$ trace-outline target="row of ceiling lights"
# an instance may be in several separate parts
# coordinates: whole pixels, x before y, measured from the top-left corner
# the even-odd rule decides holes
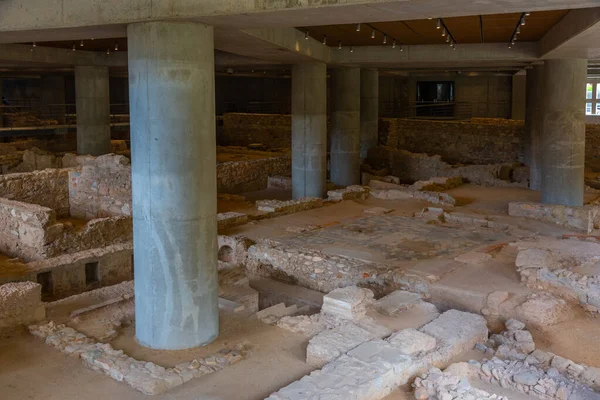
[[[35,51],[33,50],[37,47],[36,42],[32,42],[31,46],[30,51]],[[75,42],[74,42],[71,49],[74,53],[77,49],[77,46]],[[118,42],[115,42],[114,47],[114,51],[118,51],[119,47]],[[79,47],[84,47],[84,40],[82,39],[79,43]],[[106,55],[110,55],[110,48],[107,48],[105,53]],[[89,40],[94,41],[94,37]]]
[[[532,13],[528,12],[523,12],[511,37],[508,47],[511,48],[514,46],[518,38],[518,36],[521,32],[521,27],[526,25],[526,18]]]
[[[446,42],[455,51],[457,42],[456,40],[444,22],[442,18],[438,18],[436,22],[436,29],[441,30],[441,36],[446,38]],[[509,48],[512,48],[516,41],[521,31],[521,26],[526,25],[526,18],[532,13],[528,12],[523,12],[521,16],[509,43]],[[375,39],[375,35],[376,31],[383,34],[383,45],[387,44],[388,35],[372,26],[367,24],[372,30],[370,38]],[[308,28],[305,32],[305,39],[307,40],[311,37]],[[361,31],[361,23],[358,23],[356,29],[357,33]],[[396,39],[392,38],[392,48],[396,48]],[[341,39],[338,43],[338,50],[342,50],[342,42]],[[327,45],[327,36],[325,35],[323,39],[323,45]],[[400,43],[400,51],[403,51],[402,43]],[[350,52],[353,52],[353,46],[350,46]],[[427,18],[431,20],[433,18]]]
[[[377,31],[383,35],[383,43],[385,46],[388,42],[388,35],[384,32],[376,28],[369,24],[365,24],[371,28],[371,39],[375,39],[376,33]],[[395,38],[391,37],[392,48],[395,49],[397,46],[397,42]],[[310,34],[308,28],[305,32],[305,38],[307,41],[310,37]],[[338,43],[338,50],[342,50],[343,46],[341,39]],[[328,36],[324,35],[322,43],[327,46],[327,37]],[[356,31],[359,32],[361,31],[361,23],[358,23],[356,27]],[[403,51],[403,45],[401,42],[399,45],[401,51]],[[354,52],[353,46],[350,46],[350,52]]]

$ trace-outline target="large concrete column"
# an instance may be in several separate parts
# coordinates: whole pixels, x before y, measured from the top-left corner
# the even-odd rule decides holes
[[[327,142],[327,112],[326,108],[327,94],[326,64],[322,63],[295,64],[292,69],[292,194],[294,199],[306,197],[322,197],[326,194]]]
[[[545,97],[543,77],[544,65],[534,65],[532,69],[527,70],[526,93],[526,107],[525,130],[524,144],[523,148],[524,154],[524,164],[530,168],[530,190],[541,190],[541,159],[542,153],[541,142],[543,135],[543,124],[545,111],[544,104]]]
[[[361,69],[360,86],[360,158],[364,160],[367,156],[368,150],[377,146],[378,138],[378,122],[379,100],[379,71],[375,69]]]
[[[3,127],[3,121],[4,107],[2,103],[1,99],[3,95],[3,83],[1,79],[0,80],[0,128]]]
[[[44,118],[57,120],[59,124],[64,124],[66,119],[65,90],[65,80],[63,75],[45,75],[41,77],[40,89],[41,116]]]
[[[77,152],[81,155],[85,155],[89,154],[95,156],[110,153],[111,149],[110,120],[109,77],[108,67],[88,66],[76,66],[75,71],[76,101],[77,127]]]
[[[217,271],[217,199],[213,27],[198,23],[186,22],[148,22],[128,25],[128,50],[131,132],[133,224],[134,236],[136,337],[141,344],[150,348],[175,350],[195,347],[211,343],[218,335]]]
[[[543,133],[541,142],[542,166],[542,202],[548,204],[561,204],[573,206],[583,206],[584,184],[585,131],[585,102],[584,91],[587,73],[587,60],[583,59],[565,60],[556,60],[545,61],[543,77],[544,89],[544,100]]]
[[[331,138],[330,158],[331,166],[331,181],[337,186],[346,186],[360,184],[360,68],[353,67],[351,68],[338,68],[333,70],[331,91],[332,95]]]

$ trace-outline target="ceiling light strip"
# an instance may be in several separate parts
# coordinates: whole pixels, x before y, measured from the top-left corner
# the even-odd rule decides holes
[[[526,19],[531,13],[529,12],[523,12],[520,17],[514,30],[510,40],[507,47],[511,48],[513,47],[518,38],[518,36],[521,32],[521,27],[526,25]]]

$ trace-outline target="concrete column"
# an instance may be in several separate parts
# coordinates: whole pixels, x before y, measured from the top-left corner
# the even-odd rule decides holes
[[[75,71],[76,101],[77,127],[77,152],[81,155],[89,155],[97,156],[110,153],[111,149],[110,120],[109,77],[108,67],[88,66],[76,66]]]
[[[1,79],[0,80],[0,128],[3,127],[3,121],[4,107],[2,103],[1,99],[3,95],[3,83]]]
[[[45,75],[41,77],[40,87],[41,86],[40,98],[41,108],[41,114],[42,118],[57,120],[59,124],[64,124],[66,119],[65,90],[65,80],[63,75]]]
[[[378,122],[379,100],[379,72],[375,69],[361,69],[360,84],[360,158],[364,160],[367,156],[368,150],[377,146],[378,138]]]
[[[128,52],[131,130],[133,225],[134,246],[136,337],[141,344],[150,348],[173,350],[197,347],[211,342],[218,336],[217,266],[217,198],[213,27],[198,23],[188,22],[148,22],[128,25]]]
[[[543,135],[543,123],[545,111],[544,102],[545,98],[543,76],[544,68],[543,64],[536,65],[531,69],[527,70],[526,93],[526,106],[525,133],[523,149],[524,153],[524,164],[530,167],[530,190],[541,190],[541,160],[542,152],[541,142]]]
[[[295,64],[292,69],[292,194],[294,199],[306,197],[324,197],[326,193],[327,143],[327,112],[326,108],[327,94],[326,64],[322,63]]]
[[[564,60],[566,59],[546,60],[543,73],[544,95],[543,133],[541,142],[542,166],[542,202],[546,204],[560,204],[574,206],[582,206],[584,197],[585,124],[585,98],[583,94],[587,75],[587,60],[583,59]]]
[[[360,184],[360,74],[360,68],[353,67],[351,68],[338,68],[333,70],[331,91],[332,95],[331,136],[330,160],[331,164],[330,179],[335,185],[342,186]]]

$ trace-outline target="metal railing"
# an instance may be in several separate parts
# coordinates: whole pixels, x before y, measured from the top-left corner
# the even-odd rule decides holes
[[[510,113],[511,105],[505,102],[417,102],[401,104],[394,102],[382,102],[380,105],[380,117],[387,118],[408,118],[437,120],[441,119],[450,120],[469,120],[474,117],[483,117],[510,118]]]
[[[0,138],[46,136],[64,135],[68,133],[76,133],[76,104],[57,104],[41,106],[37,104],[33,105],[21,101],[5,105],[0,105]],[[129,137],[129,104],[110,104],[110,116],[111,134],[116,138]]]
[[[249,102],[245,103],[231,102],[225,102],[223,106],[219,111],[221,113],[246,113],[269,114],[291,114],[291,101],[286,102]]]

